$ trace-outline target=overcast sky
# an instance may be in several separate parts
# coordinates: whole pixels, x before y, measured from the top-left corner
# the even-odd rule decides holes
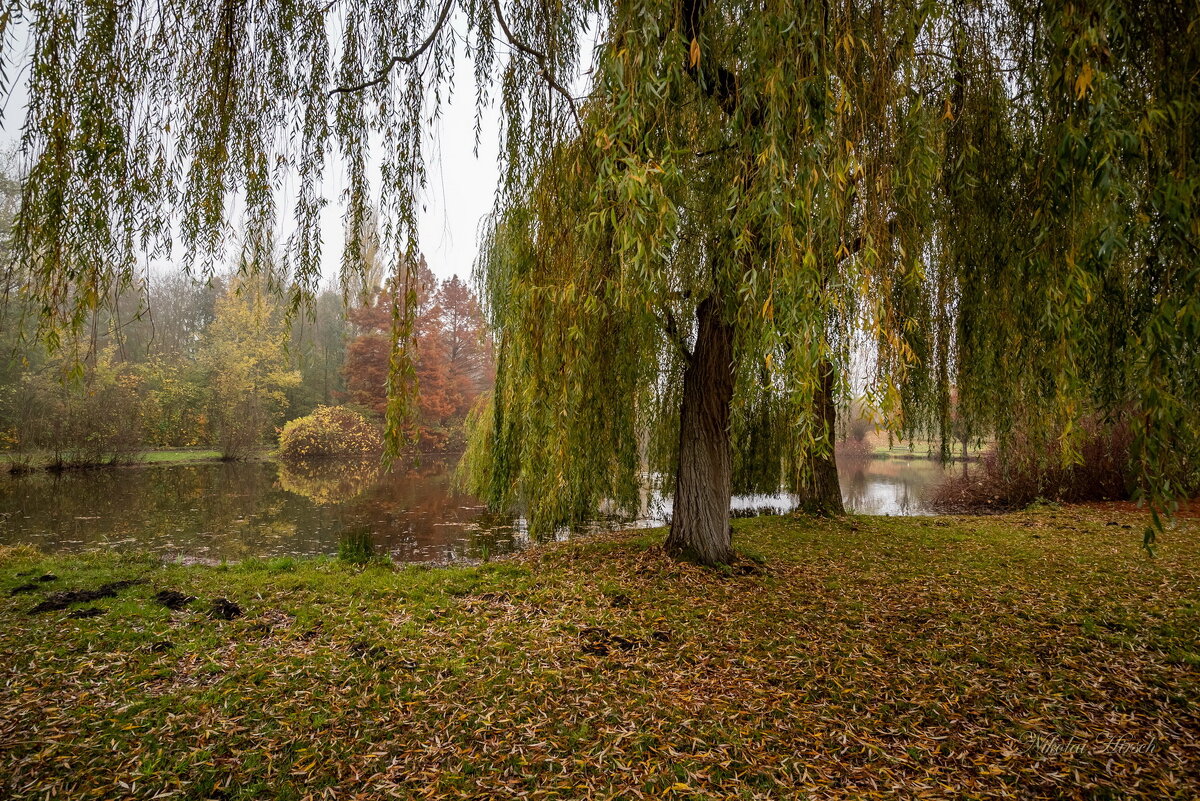
[[[497,161],[499,146],[498,112],[495,107],[485,110],[478,157],[474,153],[474,131],[475,113],[473,93],[469,90],[457,92],[439,124],[436,152],[431,153],[426,209],[421,213],[419,234],[422,248],[433,272],[443,278],[455,274],[466,279],[470,277],[477,252],[478,226],[482,217],[491,211],[493,198],[499,177]]]

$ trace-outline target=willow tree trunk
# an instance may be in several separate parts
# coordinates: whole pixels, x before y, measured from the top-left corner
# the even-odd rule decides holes
[[[707,565],[728,564],[732,556],[729,512],[732,489],[732,463],[730,433],[730,411],[734,388],[733,327],[723,321],[721,305],[710,297],[702,302],[697,309],[697,339],[685,371],[680,416],[679,460],[676,477],[671,526],[666,545],[667,551],[673,555]]]
[[[813,399],[813,416],[819,427],[818,432],[824,439],[815,447],[811,447],[806,456],[806,475],[798,494],[799,508],[811,514],[824,515],[842,515],[844,511],[837,470],[834,446],[836,427],[836,411],[834,391],[835,373],[832,363],[826,359],[821,362],[818,368],[820,372],[819,384]]]

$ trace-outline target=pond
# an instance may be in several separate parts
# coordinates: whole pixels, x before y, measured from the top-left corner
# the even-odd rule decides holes
[[[299,469],[268,462],[163,465],[32,474],[0,478],[0,544],[28,543],[50,552],[106,548],[153,552],[165,558],[214,562],[286,555],[334,554],[345,535],[368,532],[376,549],[404,562],[457,561],[510,552],[531,543],[522,521],[490,514],[476,499],[452,489],[453,462],[428,459],[382,476],[374,463],[334,462]],[[928,459],[861,459],[838,464],[847,510],[865,514],[928,514],[925,493],[945,475],[940,465]],[[787,495],[735,497],[737,515],[784,511],[791,505]],[[670,505],[652,500],[635,526],[661,525]],[[615,521],[598,521],[594,527],[629,526]]]

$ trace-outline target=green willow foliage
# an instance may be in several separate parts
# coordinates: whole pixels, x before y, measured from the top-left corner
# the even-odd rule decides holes
[[[953,393],[968,431],[1002,438],[1019,429],[1058,446],[1057,460],[1079,459],[1077,421],[1086,416],[1133,417],[1144,492],[1156,516],[1178,492],[1196,488],[1200,291],[1197,282],[1198,10],[1185,4],[773,3],[760,8],[708,3],[696,45],[688,34],[687,3],[624,3],[614,11],[581,134],[561,146],[522,193],[500,205],[480,269],[502,344],[495,408],[474,488],[499,505],[527,505],[535,526],[575,520],[605,497],[635,506],[638,470],[673,479],[684,359],[700,303],[715,297],[736,327],[735,486],[746,489],[805,488],[805,453],[832,446],[814,406],[823,367],[832,364],[845,392],[855,355],[869,348],[868,394],[899,433],[937,433],[947,451]]]
[[[947,144],[945,254],[955,295],[957,385],[969,425],[976,431],[996,431],[1003,441],[1018,428],[1059,439],[1066,458],[1078,457],[1078,420],[1089,415],[1130,419],[1143,494],[1150,503],[1155,525],[1145,532],[1148,547],[1173,496],[1196,489],[1200,448],[1200,164],[1200,7],[1191,2],[1015,3],[991,37],[1010,57],[1007,76],[960,81],[964,124],[951,127]]]
[[[291,284],[277,286],[297,309],[310,301],[320,276],[322,182],[332,162],[346,177],[343,287],[347,294],[364,267],[365,250],[378,244],[398,286],[389,420],[397,438],[410,409],[416,375],[406,354],[416,293],[416,207],[424,183],[423,138],[453,84],[457,45],[449,19],[455,8],[464,17],[466,53],[473,60],[480,103],[498,89],[504,110],[508,180],[518,183],[561,128],[565,112],[546,97],[543,74],[575,72],[584,8],[560,9],[552,30],[540,5],[508,10],[504,23],[517,35],[547,47],[537,62],[496,54],[497,6],[484,2],[363,0],[171,0],[133,3],[117,0],[15,0],[0,10],[0,36],[5,48],[4,88],[28,75],[29,104],[21,141],[26,176],[14,243],[22,292],[35,303],[43,335],[53,348],[84,331],[96,309],[110,303],[137,275],[144,258],[167,258],[179,240],[185,265],[194,273],[209,274],[233,237],[242,252],[234,257],[249,271],[269,275],[276,248],[282,247]],[[376,232],[371,202],[377,200],[384,223]],[[242,209],[232,238],[231,207]],[[371,186],[372,163],[379,179]],[[292,232],[278,243],[280,229]]]
[[[701,311],[713,308],[734,333],[733,453],[740,486],[804,485],[809,455],[830,448],[820,409],[822,376],[832,371],[842,397],[855,370],[897,432],[947,432],[954,402],[966,428],[980,436],[1030,427],[1074,454],[1074,421],[1094,412],[1133,418],[1143,486],[1156,513],[1197,471],[1200,289],[1197,285],[1200,11],[1192,1],[778,0],[757,4],[712,0],[555,0],[156,0],[30,0],[8,4],[0,25],[10,55],[31,43],[30,106],[22,140],[28,167],[15,244],[50,340],[75,329],[135,274],[142,255],[164,255],[178,232],[193,270],[209,269],[228,235],[231,198],[241,203],[245,264],[265,263],[277,244],[281,187],[292,186],[294,232],[283,244],[297,306],[318,278],[322,177],[335,158],[349,177],[344,280],[359,272],[373,195],[380,196],[384,253],[410,289],[426,127],[471,56],[478,104],[496,97],[503,111],[504,182],[480,267],[499,340],[497,387],[487,435],[472,438],[490,471],[475,478],[491,502],[525,504],[536,529],[580,519],[605,500],[632,508],[641,472],[671,476],[676,458],[683,375]],[[391,429],[399,432],[413,378],[404,346],[411,336],[411,290],[397,309]],[[581,41],[596,33],[598,48],[581,98]]]
[[[937,46],[926,32],[939,21],[933,3],[881,3],[867,6],[783,3],[757,8],[709,6],[697,40],[652,21],[679,19],[674,3],[645,2],[619,6],[597,68],[596,86],[582,134],[544,163],[527,192],[501,208],[481,266],[496,329],[502,333],[497,386],[491,483],[474,485],[495,503],[525,503],[535,526],[574,519],[604,497],[635,504],[640,468],[671,481],[675,468],[683,372],[699,305],[714,298],[736,330],[733,425],[739,488],[773,490],[783,481],[799,490],[806,480],[803,453],[832,446],[813,404],[825,364],[844,377],[864,332],[875,347],[873,394],[894,420],[920,411],[926,395],[918,346],[932,329],[932,279],[927,258],[936,219],[931,201],[940,175],[944,129],[934,66],[916,59],[916,48]]]

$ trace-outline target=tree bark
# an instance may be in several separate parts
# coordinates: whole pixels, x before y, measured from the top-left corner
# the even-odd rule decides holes
[[[845,514],[842,500],[835,456],[834,443],[836,428],[836,410],[834,394],[835,371],[831,362],[826,359],[819,364],[820,378],[818,387],[813,399],[813,417],[820,422],[819,434],[825,440],[809,448],[806,458],[807,473],[798,494],[799,508],[807,513],[825,516]]]
[[[733,344],[734,328],[722,319],[723,310],[713,297],[708,297],[697,308],[697,338],[685,371],[680,416],[680,440],[671,525],[665,549],[674,556],[709,566],[728,563],[732,557],[729,509],[732,491],[732,460],[730,436],[730,411],[734,388]]]

